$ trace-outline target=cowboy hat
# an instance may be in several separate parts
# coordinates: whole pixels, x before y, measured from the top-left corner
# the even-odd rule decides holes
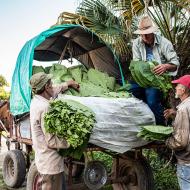
[[[139,23],[138,30],[137,30],[133,33],[138,34],[148,34],[156,32],[158,29],[155,25],[154,27],[152,20],[149,18],[151,17],[145,16],[143,17],[142,17]]]

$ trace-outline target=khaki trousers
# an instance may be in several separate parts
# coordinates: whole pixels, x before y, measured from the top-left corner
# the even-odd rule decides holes
[[[44,174],[40,174],[40,177],[38,185],[39,188],[37,189],[42,190],[66,190],[66,186],[64,178],[64,174],[63,172],[58,174],[52,175]]]

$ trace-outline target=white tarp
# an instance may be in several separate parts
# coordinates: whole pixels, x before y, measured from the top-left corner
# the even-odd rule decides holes
[[[119,153],[123,153],[133,148],[142,146],[147,144],[147,142],[137,137],[137,133],[139,132],[142,125],[150,125],[155,124],[155,119],[154,115],[148,106],[142,101],[138,99],[134,98],[114,98],[92,97],[81,97],[66,95],[62,95],[58,97],[60,98],[69,99],[77,101],[86,106],[90,108],[95,113],[96,121],[95,127],[93,129],[89,142],[100,147]]]

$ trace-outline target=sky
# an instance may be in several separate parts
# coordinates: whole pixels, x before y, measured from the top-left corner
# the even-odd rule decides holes
[[[74,13],[79,1],[77,0],[17,0],[0,0],[0,26],[1,30],[0,35],[0,74],[4,76],[11,85],[11,80],[14,70],[16,63],[17,57],[20,51],[26,42],[51,26],[56,23],[58,17],[61,13],[65,11]]]

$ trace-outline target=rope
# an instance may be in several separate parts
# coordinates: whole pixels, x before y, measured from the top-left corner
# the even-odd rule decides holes
[[[114,53],[113,51],[115,61],[116,61],[119,67],[120,73],[121,74],[122,86],[125,86],[126,82],[125,84],[125,81],[122,69],[121,65],[118,58]]]
[[[61,54],[60,58],[58,62],[58,64],[62,64],[61,63],[63,59],[68,45],[70,41],[68,40]]]
[[[161,168],[156,171],[161,171],[168,167],[171,162],[174,155],[174,151],[172,150],[171,156],[168,162]]]
[[[172,160],[174,154],[174,150],[172,150],[172,153],[170,159],[164,166],[162,169],[166,169],[164,168],[168,167]]]

